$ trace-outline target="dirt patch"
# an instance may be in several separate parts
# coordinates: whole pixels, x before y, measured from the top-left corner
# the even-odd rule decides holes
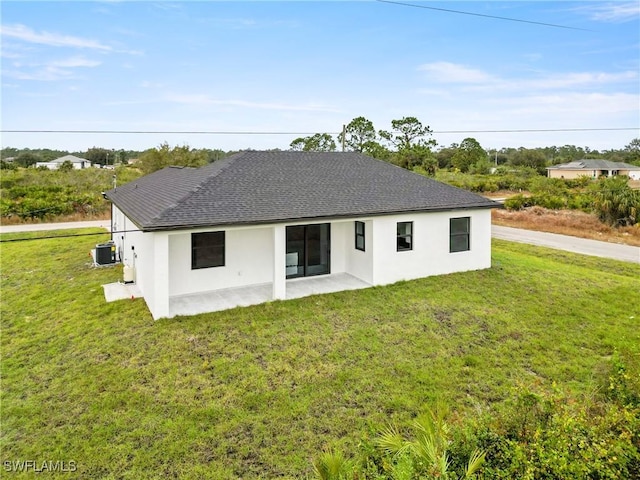
[[[574,210],[550,210],[535,206],[520,211],[498,210],[492,210],[492,223],[498,225],[568,235],[577,237],[630,245],[640,246],[640,224],[630,227],[622,227],[614,228],[600,222],[596,215]]]

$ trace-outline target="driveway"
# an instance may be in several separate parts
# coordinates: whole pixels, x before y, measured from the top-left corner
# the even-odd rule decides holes
[[[640,263],[640,247],[631,246],[556,234],[492,225],[492,237],[505,240],[529,244],[567,251],[581,254],[608,258],[635,263]]]
[[[617,244],[556,234],[492,225],[492,236],[499,239],[547,247],[581,254],[608,258],[635,263],[640,263],[640,247]],[[0,233],[6,233],[63,229],[96,227],[110,230],[110,220],[60,223],[40,224],[31,224],[0,226]]]

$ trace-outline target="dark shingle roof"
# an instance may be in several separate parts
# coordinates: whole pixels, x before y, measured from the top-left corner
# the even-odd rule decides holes
[[[410,211],[432,211],[473,208],[493,208],[500,205],[473,193],[447,185],[384,162],[356,153],[272,152],[251,151],[237,154],[198,169],[170,167],[151,174],[107,192],[106,196],[142,230],[159,230],[222,225],[271,223],[282,221],[389,214]]]
[[[627,163],[596,159],[584,159],[562,164],[555,165],[547,168],[547,170],[583,170],[581,169],[590,170],[640,170],[640,167],[635,166]]]

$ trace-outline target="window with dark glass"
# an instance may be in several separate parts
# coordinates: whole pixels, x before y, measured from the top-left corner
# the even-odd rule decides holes
[[[413,246],[412,238],[413,222],[397,222],[397,251],[401,251],[412,250],[412,244]]]
[[[365,226],[364,222],[356,221],[355,224],[355,248],[358,250],[365,251]]]
[[[216,232],[194,233],[191,235],[192,245],[192,269],[196,269],[223,266],[225,265],[225,231]]]
[[[459,218],[450,218],[450,252],[470,251],[470,217],[461,217]]]

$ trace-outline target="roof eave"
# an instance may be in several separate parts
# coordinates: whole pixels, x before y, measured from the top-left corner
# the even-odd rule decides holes
[[[186,224],[164,225],[137,225],[140,229],[146,232],[153,232],[196,229],[215,227],[265,225],[295,222],[301,222],[331,219],[342,219],[405,214],[450,211],[481,210],[499,208],[505,208],[501,203],[493,202],[490,204],[455,206],[444,206],[425,209],[418,209],[391,211],[381,211],[341,214],[271,219],[256,221],[243,221],[221,222],[210,224]]]

